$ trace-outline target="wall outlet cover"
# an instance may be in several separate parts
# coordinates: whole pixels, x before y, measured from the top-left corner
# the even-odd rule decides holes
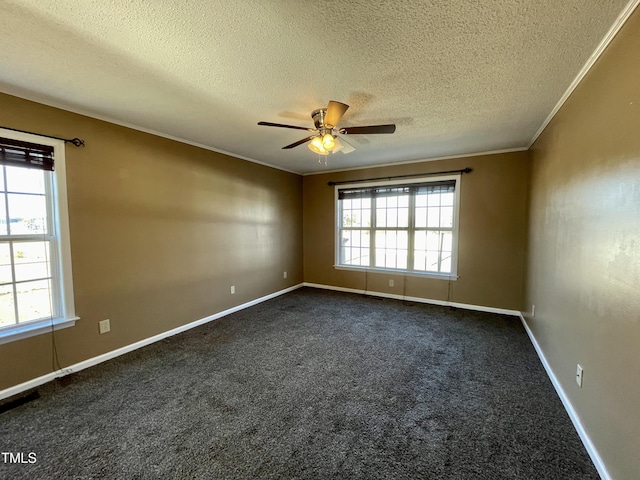
[[[99,322],[99,333],[102,334],[106,333],[110,331],[110,320],[108,319],[106,319]]]
[[[576,382],[580,388],[582,388],[583,378],[583,368],[578,363],[576,373]]]

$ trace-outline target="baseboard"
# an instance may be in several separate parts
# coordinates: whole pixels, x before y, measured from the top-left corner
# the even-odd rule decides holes
[[[582,424],[578,415],[554,373],[536,339],[528,325],[524,317],[520,312],[519,316],[533,346],[550,379],[568,414],[582,442],[599,474],[603,480],[611,480],[612,478],[608,472],[603,461]]]
[[[302,287],[304,284],[299,284],[273,293],[231,308],[159,334],[120,348],[97,356],[28,381],[8,388],[0,391],[0,400],[16,395],[39,386],[53,380],[90,367],[156,342],[228,315],[263,302],[292,291]]]
[[[367,295],[409,301],[419,303],[431,304],[443,306],[449,306],[463,309],[516,316],[520,316],[520,312],[516,310],[512,310],[493,307],[469,304],[416,297],[373,291],[355,289],[306,282],[302,285],[315,288]]]

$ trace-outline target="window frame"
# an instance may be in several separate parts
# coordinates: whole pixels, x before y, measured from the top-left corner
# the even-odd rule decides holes
[[[53,297],[53,305],[56,316],[48,317],[0,327],[0,345],[25,338],[74,326],[78,318],[75,313],[68,213],[66,179],[65,141],[22,132],[0,128],[0,136],[22,141],[52,146],[54,150],[55,171],[51,172],[44,172],[49,178],[45,180],[45,189],[47,202],[48,230],[46,237],[54,237],[50,242],[50,257]],[[17,235],[10,240],[19,240],[21,236]]]
[[[450,174],[419,177],[409,179],[346,183],[334,186],[334,269],[338,270],[386,273],[437,279],[454,280],[458,279],[459,220],[460,204],[461,174]],[[347,265],[340,263],[341,232],[342,212],[339,197],[339,190],[351,188],[384,187],[397,187],[415,184],[433,183],[455,180],[452,235],[451,273],[444,273],[409,269],[414,252],[408,251],[407,269],[399,269],[371,266],[374,256],[370,253],[370,266]],[[409,239],[408,250],[414,247],[412,238],[416,231],[430,231],[428,227],[415,227],[415,194],[409,203],[409,226],[395,229],[396,231],[407,230]],[[371,242],[377,231],[394,230],[387,227],[377,229],[369,228]],[[376,215],[374,205],[370,208],[372,218]],[[371,243],[369,249],[374,250]]]

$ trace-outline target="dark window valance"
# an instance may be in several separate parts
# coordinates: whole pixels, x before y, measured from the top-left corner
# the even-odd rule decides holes
[[[358,187],[339,189],[338,196],[340,200],[348,199],[382,197],[394,196],[412,194],[416,195],[455,192],[456,180],[444,180],[439,181],[401,185],[380,186],[372,187]]]
[[[54,171],[54,147],[0,137],[0,165],[17,166],[21,167],[34,168],[49,171]]]

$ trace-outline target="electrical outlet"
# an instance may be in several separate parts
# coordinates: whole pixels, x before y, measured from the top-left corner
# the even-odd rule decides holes
[[[535,317],[535,306],[536,305],[532,304],[531,311],[531,316],[532,318]]]
[[[394,281],[393,279],[389,279],[389,285],[390,287],[394,287]]]
[[[110,320],[108,319],[106,319],[99,322],[99,333],[102,334],[109,332],[110,332]]]
[[[576,373],[576,381],[579,387],[582,388],[583,378],[583,368],[578,363]]]
[[[230,288],[230,292],[232,295],[235,294],[235,286],[231,286]]]
[[[283,274],[283,278],[286,279],[287,279],[288,274],[287,271],[284,271]]]

